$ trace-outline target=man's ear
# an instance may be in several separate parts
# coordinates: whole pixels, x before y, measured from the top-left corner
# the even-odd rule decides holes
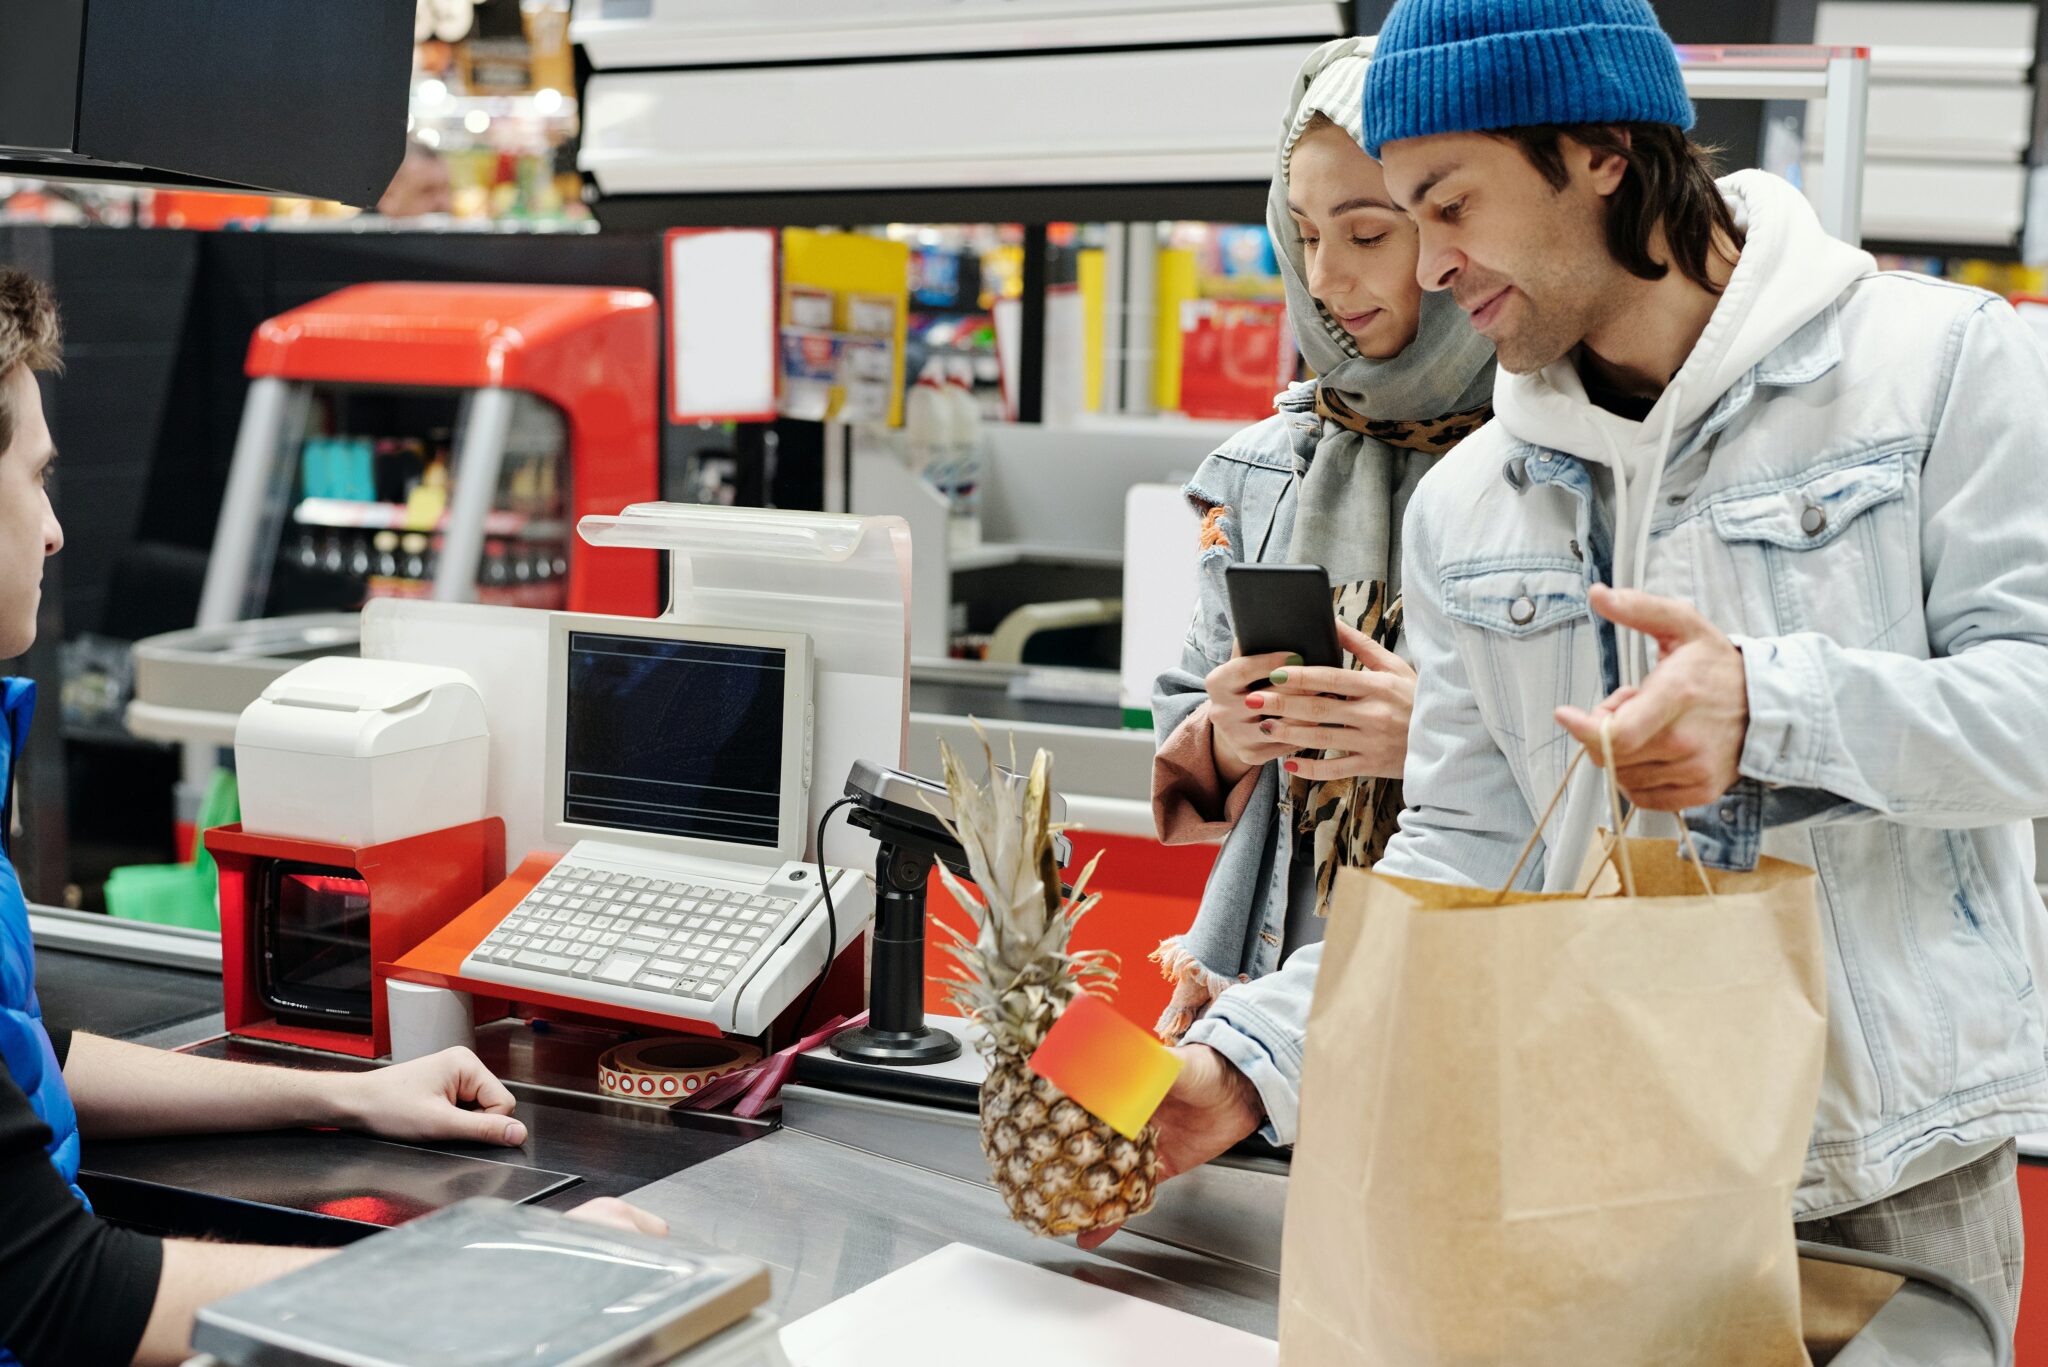
[[[1603,198],[1613,195],[1627,174],[1628,164],[1623,151],[1591,146],[1568,139],[1569,152],[1568,164],[1577,175],[1582,176],[1595,193]],[[1631,136],[1627,128],[1616,128],[1615,132],[1623,148],[1631,147]]]

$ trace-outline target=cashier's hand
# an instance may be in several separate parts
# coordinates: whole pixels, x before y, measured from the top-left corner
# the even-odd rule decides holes
[[[1264,1118],[1263,1105],[1248,1078],[1215,1050],[1205,1045],[1183,1045],[1172,1051],[1183,1061],[1181,1070],[1151,1121],[1157,1137],[1161,1182],[1206,1164],[1256,1131]],[[1120,1227],[1086,1232],[1076,1240],[1082,1249],[1094,1249],[1112,1237]]]
[[[467,1047],[451,1047],[433,1055],[367,1072],[336,1077],[344,1125],[386,1138],[413,1141],[464,1141],[517,1147],[526,1141],[526,1126],[509,1116],[517,1104],[512,1094]]]
[[[1363,776],[1399,778],[1403,772],[1417,675],[1407,662],[1340,620],[1336,627],[1343,649],[1365,666],[1361,669],[1290,666],[1273,672],[1266,688],[1250,696],[1248,707],[1262,719],[1256,724],[1261,736],[1297,757],[1282,760],[1286,773],[1317,782]],[[1312,758],[1301,752],[1327,752],[1326,758]]]
[[[586,1202],[566,1212],[568,1218],[630,1232],[665,1237],[669,1234],[669,1224],[660,1217],[613,1197],[599,1197]]]
[[[1736,784],[1749,717],[1743,652],[1689,604],[1643,592],[1595,586],[1590,597],[1593,609],[1612,623],[1644,632],[1657,643],[1660,659],[1639,687],[1620,690],[1591,712],[1560,706],[1554,715],[1561,726],[1585,745],[1596,764],[1605,764],[1599,731],[1610,717],[1617,784],[1634,805],[1651,810],[1677,812],[1715,801]]]

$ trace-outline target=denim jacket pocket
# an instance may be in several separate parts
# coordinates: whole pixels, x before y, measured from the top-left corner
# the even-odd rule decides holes
[[[1733,561],[1731,578],[1752,610],[1769,603],[1775,620],[1748,622],[1752,632],[1785,634],[1815,629],[1854,647],[1890,647],[1915,652],[1912,642],[1889,639],[1902,625],[1900,606],[1918,601],[1901,576],[1917,577],[1917,536],[1908,519],[1905,453],[1895,450],[1807,474],[1772,489],[1728,495],[1711,505],[1711,524]]]
[[[1494,728],[1521,739],[1545,737],[1555,729],[1550,710],[1570,700],[1575,648],[1581,629],[1590,621],[1584,566],[1574,560],[1544,556],[1448,568],[1442,578],[1442,603],[1449,618],[1477,631],[1467,634],[1467,646],[1481,657],[1470,661],[1473,680],[1491,680],[1490,694],[1480,700]]]

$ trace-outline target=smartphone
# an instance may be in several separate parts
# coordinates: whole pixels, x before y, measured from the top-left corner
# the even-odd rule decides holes
[[[1300,655],[1307,666],[1335,667],[1343,663],[1332,593],[1325,568],[1311,564],[1272,564],[1234,563],[1226,569],[1226,588],[1239,649],[1243,656],[1280,652]]]

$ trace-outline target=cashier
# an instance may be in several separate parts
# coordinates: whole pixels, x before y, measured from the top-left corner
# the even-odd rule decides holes
[[[324,1250],[232,1245],[150,1237],[101,1222],[77,1185],[81,1140],[315,1126],[346,1127],[397,1140],[466,1142],[515,1147],[527,1139],[511,1093],[466,1048],[359,1074],[317,1073],[189,1057],[77,1033],[43,1020],[34,986],[33,950],[23,894],[12,866],[0,852],[0,1365],[175,1363],[185,1360],[198,1307],[326,1256]],[[64,544],[49,494],[54,451],[34,372],[56,370],[61,356],[58,316],[47,289],[19,271],[0,269],[0,658],[20,656],[34,640],[44,560]],[[11,760],[23,744],[36,692],[29,680],[0,681],[0,792],[12,792]],[[584,1220],[665,1234],[659,1219],[607,1197],[571,1212]]]

